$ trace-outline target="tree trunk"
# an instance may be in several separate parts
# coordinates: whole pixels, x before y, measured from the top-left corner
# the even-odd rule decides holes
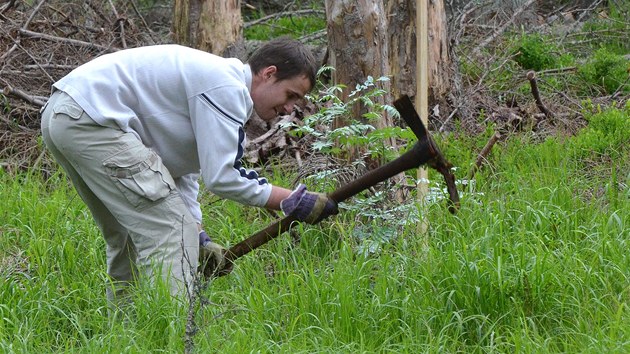
[[[240,0],[225,0],[221,1],[209,0],[174,0],[174,15],[173,26],[174,38],[177,43],[213,53],[218,55],[234,57],[242,57],[244,52],[243,37],[242,31],[243,27],[240,6]]]
[[[440,104],[443,109],[448,106],[448,100],[447,95],[450,90],[450,86],[452,73],[452,65],[449,54],[447,18],[443,0],[435,0],[429,2],[428,20],[429,42],[429,104],[432,105]]]
[[[195,48],[197,43],[197,35],[196,24],[198,24],[200,16],[200,0],[175,0],[173,7],[173,38],[176,43]]]
[[[392,76],[392,81],[383,88],[392,93],[382,97],[382,103],[390,103],[404,93],[413,97],[416,93],[416,4],[416,0],[325,0],[326,7],[329,54],[329,63],[336,69],[333,74],[333,82],[348,85],[344,99],[355,86],[364,82],[368,75],[379,77],[387,75]],[[452,67],[449,52],[446,13],[443,0],[432,0],[429,5],[429,105],[433,107],[440,104],[441,112],[448,114],[448,95],[450,88]],[[390,117],[385,117],[375,125],[376,129],[393,125]],[[356,107],[353,115],[357,120],[365,111],[365,107]],[[347,119],[334,121],[334,128],[347,125]]]
[[[415,4],[416,0],[388,0],[386,3],[386,13],[389,19],[389,23],[387,36],[390,40],[389,47],[389,57],[391,81],[391,94],[394,100],[405,94],[411,97],[415,96],[417,87],[416,82],[416,43]]]
[[[392,79],[392,97],[397,98],[403,94],[414,96],[417,88],[416,77],[416,0],[388,0],[386,6],[389,20],[388,35],[390,41],[389,60]],[[449,53],[446,11],[443,0],[431,0],[429,4],[428,18],[429,42],[429,105],[434,106],[439,104],[443,110],[448,107],[447,95],[450,91],[452,72],[452,64]]]
[[[383,0],[325,0],[326,9],[329,53],[329,63],[336,69],[333,73],[333,79],[335,83],[347,85],[347,89],[343,93],[342,100],[346,100],[350,92],[359,84],[364,83],[368,76],[378,78],[389,74],[388,54],[387,21],[384,15]],[[355,119],[361,120],[362,114],[366,112],[366,107],[360,106],[355,107],[353,114]],[[391,119],[386,116],[380,121],[374,124],[377,129],[391,125]],[[335,128],[348,124],[347,119],[339,119],[333,123]],[[391,97],[381,97],[382,103],[391,101]]]

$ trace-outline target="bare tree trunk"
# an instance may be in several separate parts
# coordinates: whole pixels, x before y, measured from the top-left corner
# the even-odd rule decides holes
[[[243,23],[241,13],[241,0],[223,0],[219,1],[213,0],[205,0],[202,4],[201,19],[200,17],[199,28],[200,35],[198,48],[216,54],[228,56],[239,56],[232,52],[240,47],[244,48],[243,44]]]
[[[175,0],[173,7],[173,38],[176,43],[195,48],[197,43],[197,37],[196,24],[198,24],[200,16],[200,0]]]
[[[358,84],[362,83],[368,75],[375,77],[388,75],[392,77],[391,83],[385,88],[392,94],[382,97],[383,101],[388,103],[403,94],[414,96],[416,92],[416,0],[326,0],[326,4],[329,56],[329,62],[336,70],[333,74],[333,82],[348,85],[346,95]],[[448,110],[448,101],[447,96],[450,90],[452,68],[448,47],[447,19],[443,0],[432,0],[429,6],[429,102],[431,106],[440,105],[443,112]],[[385,117],[377,124],[377,128],[392,126],[391,117]],[[357,107],[353,115],[357,119],[365,111],[365,107]],[[338,120],[334,122],[334,128],[346,125],[347,120]]]
[[[390,73],[392,77],[392,95],[396,98],[404,94],[411,96],[416,94],[417,85],[415,81],[416,75],[416,0],[386,0],[386,12],[389,22],[388,28]],[[446,13],[443,0],[434,0],[429,2],[428,24],[429,34],[429,106],[439,104],[444,108],[447,104],[447,95],[450,91],[452,72],[452,64],[449,54],[447,23]]]
[[[362,84],[369,75],[376,78],[389,74],[388,54],[387,21],[384,15],[383,0],[326,0],[329,59],[330,64],[336,69],[333,74],[333,82],[349,86],[344,92],[344,100],[357,84]],[[392,125],[390,117],[385,117],[380,121],[376,123],[376,129]],[[367,108],[359,106],[355,109],[354,116],[358,121]],[[334,122],[335,127],[347,125],[346,119]],[[382,97],[383,102],[391,101],[391,97]]]
[[[447,22],[447,18],[443,0],[435,0],[429,2],[428,24],[429,34],[429,102],[431,105],[440,104],[443,108],[448,105],[447,95],[450,90],[452,71],[452,64],[449,53]]]
[[[390,40],[389,47],[389,57],[391,81],[391,94],[394,100],[405,94],[411,97],[415,96],[417,87],[416,82],[416,41],[415,4],[416,0],[386,0],[386,11],[389,21],[388,31],[387,36]]]
[[[243,25],[240,7],[240,0],[224,0],[220,1],[210,0],[175,0],[173,25],[174,39],[178,43],[219,55],[227,56],[242,57],[244,50],[242,29]]]

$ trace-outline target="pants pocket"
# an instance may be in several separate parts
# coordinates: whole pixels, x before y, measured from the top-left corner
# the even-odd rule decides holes
[[[103,164],[113,182],[130,203],[137,208],[149,206],[152,202],[156,202],[167,197],[176,188],[174,180],[158,155],[138,142],[138,145],[133,146],[105,160]]]

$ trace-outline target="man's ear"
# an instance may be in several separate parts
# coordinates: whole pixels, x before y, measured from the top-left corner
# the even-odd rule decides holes
[[[277,71],[277,67],[273,65],[267,67],[262,70],[262,77],[265,79],[270,79]]]

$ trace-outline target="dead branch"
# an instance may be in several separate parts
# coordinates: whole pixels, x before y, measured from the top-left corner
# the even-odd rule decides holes
[[[573,72],[577,71],[578,68],[575,66],[571,66],[573,67],[556,68],[543,70],[538,72],[539,74],[544,75],[559,74],[569,72]]]
[[[38,63],[37,63],[37,59],[33,57],[33,56],[29,51],[22,47],[19,43],[15,43],[17,46],[19,48],[32,60],[36,63],[35,65],[37,66],[50,81],[54,81],[54,79],[50,76],[48,72],[41,67],[40,68]]]
[[[286,115],[271,129],[266,132],[262,135],[257,138],[252,140],[249,144],[252,145],[257,145],[263,142],[268,139],[279,131],[281,130],[282,126],[296,119],[294,114],[290,114],[292,115]]]
[[[529,0],[518,9],[514,13],[510,19],[510,20],[505,23],[495,30],[494,33],[482,41],[473,51],[473,55],[479,55],[480,51],[493,41],[507,29],[516,19],[520,14],[530,6],[538,0]]]
[[[244,23],[243,27],[246,28],[263,23],[274,20],[281,17],[285,16],[306,15],[315,14],[319,15],[323,15],[325,11],[313,9],[305,9],[303,10],[289,11],[276,13],[271,15],[265,16],[259,19]]]
[[[127,48],[127,46],[125,38],[125,29],[124,25],[126,21],[126,19],[120,16],[113,3],[112,0],[109,0],[109,3],[112,8],[114,14],[116,18],[116,23],[117,27],[120,31],[120,37],[121,43],[123,48]]]
[[[543,113],[544,113],[547,118],[553,118],[553,113],[543,104],[538,87],[536,77],[536,73],[533,71],[529,71],[527,74],[527,78],[530,83],[532,95],[534,96],[538,109]]]
[[[46,0],[41,0],[31,14],[24,24],[21,29],[24,30],[28,27],[30,23]],[[0,62],[4,61],[18,46],[19,44],[19,37],[18,39],[14,39],[14,45],[4,54],[0,58]]]
[[[501,138],[501,134],[499,132],[495,132],[490,138],[484,147],[478,155],[474,165],[470,168],[467,179],[469,180],[473,179],[473,178],[476,173],[487,159],[487,157],[493,147],[497,141]]]
[[[25,92],[21,90],[12,88],[9,84],[3,90],[3,94],[6,96],[12,96],[23,100],[29,103],[41,107],[45,105],[45,101],[37,97],[30,95]]]
[[[26,70],[35,69],[39,69],[43,68],[47,69],[66,70],[72,70],[76,68],[78,66],[74,65],[53,64],[39,64],[35,65],[25,65],[22,67]]]
[[[0,14],[2,14],[6,11],[14,6],[16,0],[11,0],[1,6],[0,7]]]
[[[141,21],[154,45],[157,42],[153,36],[154,34],[152,30],[138,9],[138,7],[134,0],[129,0],[130,3],[136,15]]]
[[[58,42],[94,49],[106,52],[114,52],[120,50],[119,48],[108,46],[104,46],[87,42],[82,41],[73,39],[54,36],[22,29],[20,29],[19,33],[32,38],[38,38]]]

